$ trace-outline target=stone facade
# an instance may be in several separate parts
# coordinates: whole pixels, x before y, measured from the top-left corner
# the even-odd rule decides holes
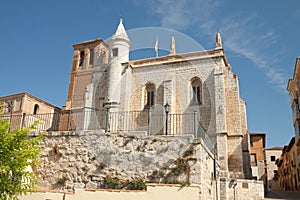
[[[288,84],[287,89],[291,98],[290,101],[291,107],[293,114],[293,123],[295,130],[295,139],[297,147],[297,155],[298,163],[300,163],[300,151],[298,146],[300,145],[299,140],[300,142],[300,131],[299,127],[300,123],[300,118],[299,99],[299,94],[300,84],[299,80],[300,66],[300,58],[299,56],[296,60],[296,62],[294,70],[294,74],[292,78],[290,79],[289,80]]]
[[[164,106],[167,102],[170,106],[170,113],[192,113],[196,110],[201,124],[212,140],[221,142],[217,146],[221,148],[218,152],[218,157],[224,177],[245,178],[251,178],[249,143],[249,138],[247,130],[246,109],[245,103],[239,95],[239,85],[237,75],[233,73],[220,43],[220,33],[218,37],[218,46],[212,50],[180,54],[176,54],[174,38],[171,55],[132,61],[128,59],[130,47],[130,40],[121,21],[115,33],[107,44],[99,39],[74,45],[73,65],[70,80],[69,93],[65,108],[71,110],[81,109],[88,110],[94,110],[114,112],[141,111],[149,108],[149,99],[151,99],[151,111],[157,115],[164,116]],[[105,52],[106,57],[94,57],[94,63],[91,63],[89,53],[89,52]],[[85,115],[85,124],[83,129],[87,129],[94,121],[92,116]],[[183,124],[172,131],[172,134],[180,133],[190,124]],[[109,131],[121,131],[119,122],[114,121]],[[99,129],[105,129],[104,117],[98,116]],[[162,126],[151,134],[163,134],[164,130]],[[193,86],[196,82],[200,86]],[[147,121],[139,123],[145,125]]]
[[[79,110],[85,111],[79,118],[81,124],[73,123],[73,130],[91,130],[91,126],[96,129],[114,133],[129,132],[124,125],[125,120],[135,129],[130,129],[131,133],[143,131],[148,127],[147,135],[161,135],[165,134],[176,135],[191,133],[197,135],[196,122],[213,142],[212,146],[216,151],[215,157],[218,162],[220,170],[218,176],[227,181],[234,179],[252,179],[252,173],[250,163],[250,138],[247,126],[246,104],[240,97],[238,76],[234,74],[222,48],[221,37],[219,32],[216,37],[216,47],[211,50],[176,54],[175,39],[172,39],[170,54],[166,56],[136,60],[129,60],[129,55],[131,42],[121,19],[116,31],[107,44],[103,40],[98,39],[74,45],[74,54],[67,102],[64,107],[65,111],[75,112]],[[168,112],[172,116],[179,115],[192,116],[189,118],[178,118],[178,125],[166,128],[171,124],[165,115],[165,105],[170,105]],[[96,57],[90,52],[98,52]],[[186,131],[194,128],[193,132]],[[166,123],[154,123],[166,121]]]
[[[300,178],[300,125],[300,116],[299,97],[300,81],[299,83],[300,62],[300,58],[299,56],[296,60],[293,77],[289,80],[288,84],[287,89],[291,98],[290,103],[293,115],[292,118],[292,122],[294,127],[295,133],[295,135],[294,140],[292,137],[291,144],[292,140],[293,140],[295,141],[291,151],[292,153],[288,153],[283,151],[283,155],[287,155],[292,154],[294,155],[290,155],[290,160],[284,160],[285,156],[282,157],[282,162],[283,162],[287,163],[290,168],[288,173],[287,169],[283,170],[283,174],[281,174],[282,178],[281,182],[282,182],[281,186],[281,190],[298,190],[299,192]],[[289,180],[285,179],[287,178],[287,174],[290,174]],[[280,169],[285,168],[285,166],[281,166]],[[279,164],[281,163],[280,161]]]

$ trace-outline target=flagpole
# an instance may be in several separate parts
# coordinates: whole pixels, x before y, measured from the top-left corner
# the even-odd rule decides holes
[[[156,37],[155,50],[156,54],[156,58],[158,58],[158,37]]]

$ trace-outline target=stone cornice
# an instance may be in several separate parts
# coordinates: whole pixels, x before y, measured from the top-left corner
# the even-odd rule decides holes
[[[152,66],[157,65],[167,64],[171,64],[183,62],[187,62],[195,60],[200,60],[217,58],[221,58],[223,59],[226,66],[230,66],[229,65],[228,61],[224,53],[224,50],[219,48],[219,49],[208,50],[202,51],[179,54],[163,56],[156,58],[150,58],[138,60],[130,61],[123,64],[128,64],[129,66],[133,68],[140,67]]]
[[[108,48],[108,45],[102,40],[104,39],[98,38],[95,40],[91,40],[76,44],[72,45],[74,49],[79,49],[87,47],[94,46],[98,44],[102,44],[101,43]]]
[[[289,79],[287,86],[287,91],[289,91],[291,97],[292,92],[295,87],[294,86],[295,83],[294,83],[297,76],[298,76],[300,75],[296,72],[300,70],[300,58],[299,56],[296,60],[294,71],[293,78]]]

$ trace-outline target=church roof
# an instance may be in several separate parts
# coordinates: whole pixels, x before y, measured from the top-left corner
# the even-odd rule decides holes
[[[118,26],[113,36],[110,38],[109,42],[113,41],[111,40],[117,40],[115,39],[121,40],[128,41],[126,42],[130,43],[130,41],[125,29],[124,24],[123,26],[122,18],[121,18]]]

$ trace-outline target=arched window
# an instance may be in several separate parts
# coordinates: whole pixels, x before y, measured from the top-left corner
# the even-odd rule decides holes
[[[107,53],[104,51],[102,51],[102,64],[107,64]]]
[[[147,83],[145,90],[146,90],[145,93],[146,107],[148,107],[148,108],[153,106],[155,102],[154,99],[155,101],[155,85],[153,83],[149,83],[148,85]]]
[[[202,102],[202,87],[201,80],[197,77],[196,77],[191,80],[192,97],[192,103],[195,104],[201,104]]]
[[[93,65],[94,63],[94,49],[90,49],[90,56],[89,65]]]
[[[34,108],[33,114],[36,115],[37,114],[39,109],[39,105],[37,103],[36,105],[35,103]]]
[[[80,53],[79,66],[83,66],[84,62],[84,57],[85,53],[86,52],[82,51]]]

